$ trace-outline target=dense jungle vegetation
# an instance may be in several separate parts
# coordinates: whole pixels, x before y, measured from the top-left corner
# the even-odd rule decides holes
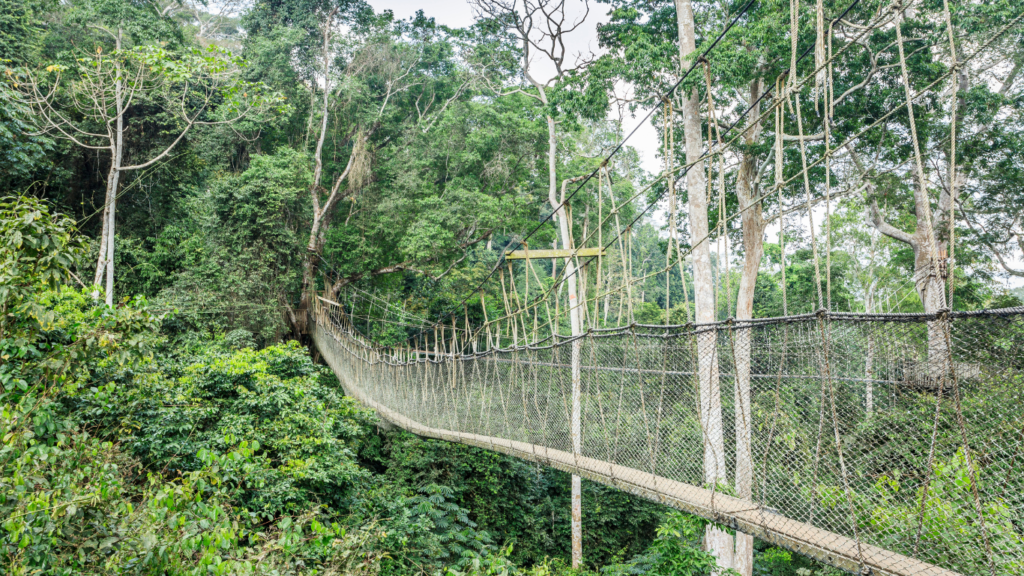
[[[716,559],[702,546],[706,521],[584,480],[584,568],[570,569],[569,475],[480,449],[420,438],[392,427],[349,397],[311,349],[305,323],[310,297],[344,298],[371,339],[382,344],[404,343],[415,331],[395,319],[480,321],[501,314],[504,283],[478,287],[502,256],[562,204],[568,180],[591,173],[625,134],[615,116],[667,105],[656,98],[694,56],[680,54],[676,8],[690,1],[607,0],[590,8],[608,13],[603,24],[579,23],[597,34],[603,54],[576,61],[549,26],[545,44],[523,41],[532,32],[501,1],[480,0],[475,25],[454,30],[423,13],[403,21],[360,0],[261,0],[217,3],[194,0],[0,0],[0,454],[0,574],[308,574],[399,575],[712,574]],[[957,69],[962,178],[936,194],[935,229],[946,230],[958,210],[955,309],[1021,306],[1005,278],[1020,277],[1022,171],[1024,39],[1017,28],[993,44],[994,56]],[[834,171],[861,178],[836,198],[829,220],[829,299],[836,311],[912,312],[942,309],[934,290],[907,280],[921,271],[919,228],[924,220],[908,163],[907,116],[895,115],[887,135],[860,142]],[[606,242],[625,229],[623,241],[610,247],[606,275],[588,277],[593,295],[630,277],[647,277],[627,294],[593,304],[600,325],[687,322],[700,281],[682,267],[656,274],[694,226],[643,209],[667,190],[643,169],[640,154],[627,145],[604,168],[605,177],[565,203],[569,212],[536,229],[530,247],[558,246],[560,220],[579,239],[601,227]],[[760,206],[755,220],[723,223],[723,266],[715,253],[715,296],[704,320],[816,311],[815,256],[795,214],[784,226],[786,245],[767,237]],[[707,77],[721,87],[720,122],[732,121],[790,64],[790,2],[753,2],[741,23],[719,44]],[[895,104],[902,92],[890,28],[863,40],[861,62],[836,72],[836,133],[851,135]],[[704,210],[711,219],[749,204],[772,174],[770,131],[758,125],[718,170],[731,195]],[[942,1],[928,0],[907,17],[915,86],[926,86],[948,70]],[[935,90],[917,118],[935,190],[948,181],[949,94]],[[952,2],[957,42],[977,42],[1024,11],[1018,0]],[[751,571],[760,576],[826,576],[838,570],[756,540]],[[692,1],[696,47],[701,51],[746,2]],[[793,210],[806,191],[799,179],[777,196],[758,198],[765,210]],[[680,89],[692,96],[708,134],[705,77],[696,73]],[[539,261],[535,283],[552,287],[558,265]],[[890,3],[864,0],[847,17],[867,17]],[[786,149],[787,177],[799,173],[799,147]],[[813,4],[796,27],[814,41]],[[484,292],[489,303],[464,312],[464,296]],[[681,108],[652,117],[660,135]],[[684,164],[682,115],[673,160]],[[816,190],[826,176],[819,167],[808,175]],[[615,206],[615,225],[599,222]],[[530,69],[534,56],[551,70]]]
[[[497,454],[383,428],[374,414],[342,394],[336,378],[294,341],[258,347],[251,332],[243,328],[213,334],[176,328],[177,320],[140,295],[111,308],[96,304],[88,290],[59,284],[87,248],[70,221],[36,200],[22,199],[0,205],[3,221],[4,295],[2,383],[4,387],[2,513],[4,572],[12,574],[437,574],[577,573],[566,568],[568,497],[568,475]],[[584,500],[588,509],[586,542],[591,566],[609,565],[605,573],[675,574],[674,565],[703,572],[715,563],[698,547],[703,522],[597,484],[586,484]],[[790,554],[769,548],[763,556],[763,569],[792,564]]]

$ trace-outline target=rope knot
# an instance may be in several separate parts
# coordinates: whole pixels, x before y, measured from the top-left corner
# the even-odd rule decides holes
[[[827,309],[823,308],[818,308],[820,309],[816,310],[815,315],[820,319],[824,319],[828,313]]]

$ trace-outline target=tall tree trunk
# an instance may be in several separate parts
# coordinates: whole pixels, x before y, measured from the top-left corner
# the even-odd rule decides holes
[[[112,180],[112,175],[108,173],[108,176],[104,201],[104,207],[102,212],[100,242],[96,267],[93,284],[95,286],[99,286],[104,277],[104,273],[106,268],[106,253],[107,237],[108,215],[110,207],[111,194],[110,189],[110,184]],[[99,300],[99,290],[94,290],[91,297],[95,300]]]
[[[874,393],[873,386],[875,346],[873,331],[868,330],[867,337],[867,346],[865,366],[865,377],[867,381],[865,389],[865,410],[869,419],[874,413]],[[872,233],[871,242],[870,270],[871,276],[865,291],[865,313],[871,314],[876,312],[875,291],[877,284],[877,280],[874,276],[874,261],[877,236]]]
[[[704,175],[699,163],[702,153],[702,141],[699,97],[696,89],[682,97],[686,160],[697,168],[687,171],[687,181],[689,216],[693,247],[693,266],[696,320],[699,324],[715,321],[714,290],[709,244],[707,240],[709,229]],[[705,484],[715,485],[727,480],[716,333],[712,330],[698,333],[697,340],[700,421],[703,437],[703,463]],[[695,24],[690,0],[675,0],[679,45],[680,67],[695,50]],[[705,545],[718,559],[719,566],[724,569],[732,568],[733,540],[729,533],[709,525],[705,538]]]
[[[116,197],[120,172],[119,170],[112,169],[109,187],[111,191],[110,206],[108,215],[106,248],[107,252],[106,259],[106,275],[105,302],[107,306],[113,306],[114,290],[114,269],[115,235]],[[118,164],[121,156],[120,138],[121,127],[119,118],[118,123],[118,140],[119,142],[115,158]]]
[[[938,260],[945,248],[945,242],[937,241],[926,189],[922,183],[914,192],[916,229],[912,234],[899,229],[885,221],[874,199],[872,181],[866,180],[866,199],[869,205],[869,222],[881,233],[893,239],[911,246],[914,256],[914,283],[925,313],[934,314],[946,307],[945,283],[940,273]],[[928,350],[924,368],[918,368],[916,376],[935,382],[948,371],[949,351],[945,336],[944,320],[936,320],[927,323]],[[851,150],[851,157],[861,172],[867,174],[856,152]],[[940,212],[937,221],[942,222],[945,215]]]
[[[744,260],[737,299],[736,320],[748,320],[753,318],[753,302],[757,278],[764,251],[763,241],[766,224],[756,189],[757,166],[753,154],[743,153],[737,180],[737,196],[740,208],[743,237]],[[748,499],[752,498],[753,464],[751,444],[751,336],[749,327],[736,330],[734,348],[736,369],[735,407],[736,460],[735,487],[739,498]],[[753,567],[753,536],[737,532],[733,568],[742,576],[751,576]],[[745,144],[753,144],[760,137],[761,123],[751,119],[744,134]],[[761,83],[759,78],[750,84],[750,106],[760,98]],[[748,119],[758,116],[756,111]]]
[[[114,268],[116,201],[122,158],[123,144],[123,118],[124,114],[123,89],[119,61],[115,60],[115,67],[118,72],[115,79],[115,111],[116,115],[114,132],[112,140],[112,163],[108,176],[101,244],[101,249],[94,283],[98,284],[102,281],[104,270],[106,274],[105,303],[108,307],[113,305],[114,289]],[[122,30],[119,28],[115,39],[117,52],[121,49]]]
[[[943,221],[942,206],[933,222],[926,177],[919,143],[916,137],[916,124],[914,106],[905,58],[902,34],[902,21],[898,18],[895,28],[910,130],[912,135],[917,184],[914,189],[914,201],[917,228],[913,235],[912,245],[915,258],[915,283],[926,313],[934,313],[945,307],[945,296],[944,283],[939,273],[938,264],[940,247],[935,232],[935,224]],[[928,322],[928,333],[927,374],[930,379],[938,379],[945,372],[948,349],[944,333],[944,321]],[[949,205],[951,215],[954,207]]]
[[[919,238],[920,249],[914,246],[915,260],[915,278],[917,290],[926,313],[936,313],[946,307],[945,286],[933,254],[939,249],[933,245],[934,232],[919,233],[923,227],[919,225],[919,231],[914,236]],[[928,321],[928,348],[926,377],[933,382],[937,382],[948,369],[948,347],[945,335],[944,320]]]
[[[568,215],[563,205],[566,185],[576,179],[563,180],[561,200],[557,196],[557,138],[555,121],[550,115],[547,119],[548,133],[549,202],[554,212],[559,228],[562,246],[566,250],[572,249]],[[571,402],[570,429],[573,453],[578,456],[581,452],[581,341],[577,339],[571,343]],[[577,475],[571,475],[571,506],[572,564],[573,568],[580,568],[582,561],[582,507],[581,478]],[[573,258],[565,258],[564,275],[569,297],[568,309],[572,337],[582,333],[582,315],[583,309],[578,299],[577,275]]]
[[[323,170],[322,153],[327,131],[329,115],[328,109],[330,89],[330,44],[332,19],[339,9],[335,8],[327,16],[324,23],[322,52],[323,58],[323,76],[324,80],[320,131],[314,155],[315,165],[313,182],[310,189],[313,205],[313,219],[310,230],[310,236],[303,262],[302,288],[297,314],[288,311],[293,330],[293,334],[297,339],[307,332],[306,319],[313,291],[318,259],[321,255],[326,238],[326,228],[328,224],[330,210],[337,190],[337,185],[322,209],[319,202]],[[344,173],[347,174],[355,156],[355,148]]]

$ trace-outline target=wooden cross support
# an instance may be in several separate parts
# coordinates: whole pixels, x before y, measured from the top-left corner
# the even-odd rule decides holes
[[[505,256],[506,260],[531,259],[568,258],[576,256],[581,257],[606,256],[606,251],[602,248],[581,248],[576,250],[564,249],[522,250],[518,250],[506,252]]]

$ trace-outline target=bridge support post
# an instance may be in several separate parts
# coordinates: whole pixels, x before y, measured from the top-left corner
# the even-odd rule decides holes
[[[554,212],[554,217],[558,224],[565,261],[564,275],[568,290],[569,304],[567,308],[571,326],[571,403],[570,430],[573,459],[578,463],[582,457],[581,414],[581,344],[580,337],[583,332],[583,309],[578,299],[579,290],[578,283],[576,248],[573,244],[566,201],[566,187],[569,183],[583,180],[583,176],[563,180],[561,188],[561,201],[555,196],[554,177],[555,172],[554,157],[555,146],[553,121],[549,117],[550,151],[551,187],[549,191],[549,200]],[[582,567],[582,500],[580,475],[572,474],[571,510],[572,564],[573,569]]]
[[[575,340],[571,346],[572,401],[571,428],[573,454],[577,460],[580,456],[582,451],[581,442],[581,383],[580,340]],[[579,568],[582,561],[582,501],[581,480],[580,476],[573,474],[572,479],[571,492],[572,536],[572,568]]]

